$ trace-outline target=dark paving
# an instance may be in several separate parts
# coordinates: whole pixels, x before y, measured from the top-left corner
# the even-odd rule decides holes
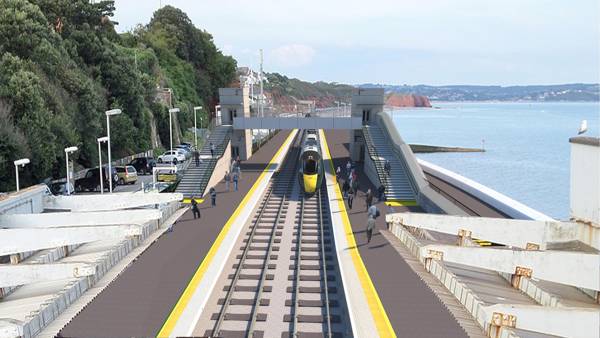
[[[486,203],[480,200],[459,188],[437,177],[426,172],[426,176],[432,188],[450,200],[456,205],[472,216],[490,217],[499,218],[510,218],[510,217]]]
[[[371,243],[366,244],[366,207],[364,195],[368,188],[375,188],[363,172],[362,167],[358,167],[359,193],[354,202],[353,209],[347,209],[360,254],[385,309],[392,326],[398,337],[424,338],[449,337],[468,337],[464,331],[437,297],[418,276],[402,258],[387,240],[380,234],[378,230],[374,231]],[[335,167],[339,166],[344,169],[349,157],[348,145],[349,139],[349,131],[327,131],[326,136]],[[420,207],[388,207],[380,202],[376,204],[381,212],[381,216],[377,220],[377,230],[386,229],[385,218],[386,213],[411,211],[418,212],[424,212]]]
[[[64,337],[147,337],[156,335],[213,243],[222,227],[289,134],[282,131],[266,144],[249,160],[242,163],[242,175],[238,192],[225,192],[224,182],[217,186],[217,206],[211,209],[209,197],[200,207],[202,218],[194,221],[191,210],[184,214],[174,227],[174,231],[163,235],[141,255],[114,281],[76,316],[59,334]]]

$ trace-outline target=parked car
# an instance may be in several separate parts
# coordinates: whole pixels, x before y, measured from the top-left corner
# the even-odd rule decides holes
[[[64,180],[55,181],[48,183],[49,188],[51,193],[54,195],[67,195],[67,187],[66,180],[62,179]],[[74,187],[72,183],[69,183],[71,194],[75,193],[74,192]]]
[[[129,166],[117,166],[116,169],[117,174],[118,178],[118,184],[121,185],[130,184],[134,184],[137,182],[137,178],[138,178],[136,169],[132,166],[127,165]]]
[[[99,168],[94,168],[87,171],[83,178],[75,180],[75,191],[79,192],[86,191],[100,191],[100,172]],[[112,172],[111,179],[109,179],[108,171],[108,167],[102,167],[103,178],[103,186],[104,190],[109,190],[109,181],[112,185],[113,189],[115,188],[118,180],[117,172],[115,167],[112,167]]]
[[[152,157],[139,157],[141,158],[136,158],[132,160],[129,164],[129,165],[134,167],[139,174],[145,175],[152,174],[152,169],[156,166],[156,162],[154,158]]]
[[[184,162],[186,158],[184,154],[181,150],[177,150],[175,149],[171,151],[166,151],[163,155],[159,156],[157,160],[158,163],[171,163],[176,164],[179,162]]]
[[[192,154],[192,151],[186,147],[182,145],[178,145],[174,150],[176,150],[180,151],[184,154],[186,159],[187,159],[191,158]]]

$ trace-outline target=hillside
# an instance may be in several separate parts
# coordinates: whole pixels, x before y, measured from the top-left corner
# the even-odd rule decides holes
[[[215,46],[210,34],[195,27],[185,13],[168,5],[155,12],[151,21],[132,32],[120,35],[116,33],[111,18],[115,10],[114,1],[62,0],[0,0],[0,191],[14,190],[14,160],[23,157],[31,158],[31,164],[25,167],[21,175],[22,184],[32,184],[50,176],[65,176],[64,148],[75,145],[80,149],[72,157],[79,166],[88,167],[97,165],[98,152],[96,138],[106,135],[105,111],[114,108],[122,108],[123,114],[111,118],[111,139],[114,159],[154,147],[152,140],[168,142],[169,126],[167,107],[157,100],[157,88],[171,88],[173,92],[172,102],[182,110],[177,116],[176,135],[193,124],[192,107],[197,105],[210,106],[217,102],[218,88],[226,86],[235,78],[236,61],[230,57],[223,56]]]
[[[287,76],[276,73],[266,73],[267,81],[265,84],[265,89],[272,97],[275,105],[280,107],[291,106],[297,103],[297,100],[315,101],[316,108],[327,107],[332,107],[336,105],[335,101],[350,102],[353,86],[335,83],[319,82],[312,83],[293,78],[288,78]]]

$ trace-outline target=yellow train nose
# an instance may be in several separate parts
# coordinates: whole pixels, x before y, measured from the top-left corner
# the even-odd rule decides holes
[[[305,192],[309,193],[313,193],[317,190],[316,189],[318,174],[310,175],[304,174],[303,177],[304,188]]]

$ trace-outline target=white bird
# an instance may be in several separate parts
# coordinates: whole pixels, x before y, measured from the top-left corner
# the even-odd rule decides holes
[[[584,133],[588,130],[587,121],[588,120],[583,120],[581,123],[578,133],[578,135],[580,135]]]

